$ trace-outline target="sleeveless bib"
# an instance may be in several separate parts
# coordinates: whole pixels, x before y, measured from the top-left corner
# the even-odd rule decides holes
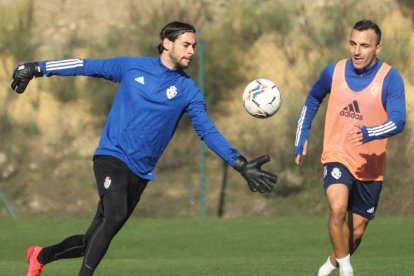
[[[346,59],[339,61],[335,67],[332,82],[332,86],[325,120],[324,141],[322,156],[320,161],[324,164],[328,162],[339,162],[345,165],[354,177],[362,181],[382,181],[384,177],[386,158],[386,150],[388,139],[384,139],[374,140],[359,146],[355,145],[349,141],[351,131],[355,129],[354,125],[365,126],[369,126],[381,125],[389,118],[384,108],[382,102],[382,89],[384,80],[386,76],[391,68],[388,64],[383,63],[373,80],[367,87],[358,92],[352,91],[346,82],[345,77],[345,73]]]

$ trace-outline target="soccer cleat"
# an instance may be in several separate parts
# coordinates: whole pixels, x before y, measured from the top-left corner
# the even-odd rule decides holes
[[[330,268],[326,267],[325,263],[324,265],[321,266],[318,271],[315,275],[316,276],[327,276],[331,275],[331,273],[336,269],[334,268]]]
[[[325,274],[323,274],[319,272],[318,272],[314,274],[316,275],[314,276],[327,276],[331,275],[331,273]]]
[[[354,275],[353,271],[340,271],[340,276],[354,276]]]
[[[36,246],[30,246],[26,252],[26,258],[28,262],[28,268],[26,274],[26,276],[40,276],[40,274],[42,270],[44,265],[39,262],[37,258],[39,253],[42,249],[42,247]]]
[[[322,265],[321,266],[318,271],[315,275],[316,276],[327,276],[331,275],[331,274],[336,268],[337,267],[333,265],[330,260],[330,257],[328,257],[327,261]]]
[[[325,266],[321,266],[319,270],[315,275],[316,276],[327,276],[331,275],[331,274],[335,269],[336,268],[332,269],[326,268]]]

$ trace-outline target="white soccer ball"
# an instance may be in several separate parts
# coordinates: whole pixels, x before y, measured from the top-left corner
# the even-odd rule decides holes
[[[270,117],[276,113],[279,109],[281,105],[281,94],[280,90],[271,80],[265,79],[256,79],[251,82],[245,87],[244,92],[242,97],[243,105],[247,112],[251,115],[257,118],[266,118]]]

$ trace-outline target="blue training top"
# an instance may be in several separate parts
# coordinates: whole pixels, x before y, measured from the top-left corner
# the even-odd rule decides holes
[[[406,119],[406,111],[405,100],[404,83],[402,78],[396,69],[392,68],[384,79],[382,95],[382,103],[388,115],[388,120],[382,124],[377,126],[363,126],[361,130],[363,134],[363,144],[373,140],[386,138],[397,134],[403,131]],[[336,64],[329,64],[323,71],[320,77],[313,86],[308,94],[298,122],[298,126],[296,134],[295,147],[295,155],[302,155],[304,143],[308,139],[310,132],[312,122],[325,96],[330,93],[333,74]],[[348,59],[346,63],[345,76],[347,84],[353,91],[357,92],[362,90],[370,84],[383,63],[381,60],[377,60],[374,64],[368,67],[363,73],[359,73],[354,69],[351,59]],[[374,130],[382,129],[384,131],[371,131]]]
[[[70,59],[51,61],[39,61],[40,66],[45,75],[76,76],[80,75],[103,78],[120,84],[119,85],[103,130],[95,155],[108,155],[113,156],[125,162],[132,171],[140,177],[149,180],[155,180],[153,172],[158,161],[172,137],[183,114],[187,113],[198,135],[206,144],[212,150],[230,165],[234,165],[234,158],[241,154],[232,147],[217,129],[207,114],[205,100],[199,89],[191,78],[181,70],[171,70],[163,65],[160,58],[142,57],[117,57],[109,59]]]

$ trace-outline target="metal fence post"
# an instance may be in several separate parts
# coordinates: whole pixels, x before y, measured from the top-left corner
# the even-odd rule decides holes
[[[0,190],[0,199],[3,203],[9,214],[12,218],[16,220],[17,218],[17,217],[11,205],[7,199],[6,195],[5,195],[1,189]]]

